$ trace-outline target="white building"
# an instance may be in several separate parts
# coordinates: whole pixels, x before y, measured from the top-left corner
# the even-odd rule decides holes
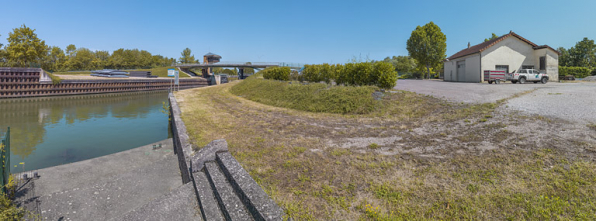
[[[483,70],[502,70],[509,73],[515,70],[530,68],[539,70],[542,73],[546,73],[549,77],[549,81],[558,81],[558,59],[559,53],[554,49],[546,45],[539,46],[513,32],[511,32],[498,38],[472,46],[458,52],[444,60],[444,81],[471,82],[484,82]]]

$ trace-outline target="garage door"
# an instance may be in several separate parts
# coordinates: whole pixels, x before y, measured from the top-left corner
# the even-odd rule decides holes
[[[465,81],[465,61],[458,61],[457,64],[457,77],[456,81],[461,81],[459,82]]]

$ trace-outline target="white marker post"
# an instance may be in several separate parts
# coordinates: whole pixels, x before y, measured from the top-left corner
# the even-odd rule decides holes
[[[179,90],[179,71],[175,71],[174,76],[175,74],[175,86],[178,86],[178,92]]]
[[[175,75],[175,69],[168,69],[168,77],[174,77]],[[172,92],[173,85],[173,81],[171,80],[170,88],[170,92]]]

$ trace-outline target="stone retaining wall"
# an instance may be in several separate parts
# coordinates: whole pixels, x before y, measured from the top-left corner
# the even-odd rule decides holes
[[[190,182],[190,172],[188,167],[191,153],[192,153],[192,149],[189,137],[186,132],[186,128],[184,123],[181,118],[181,112],[174,95],[171,92],[168,97],[170,108],[170,122],[173,135],[174,151],[178,158],[180,170],[182,178],[182,182],[185,184]]]
[[[140,91],[169,90],[172,83],[171,79],[114,79],[82,80],[63,80],[58,84],[53,84],[50,82],[40,81],[44,74],[44,70],[37,68],[0,68],[0,98],[12,98],[29,97],[86,94],[127,92]],[[194,78],[192,79],[180,79],[180,89],[200,87],[209,85],[207,79],[201,78]]]

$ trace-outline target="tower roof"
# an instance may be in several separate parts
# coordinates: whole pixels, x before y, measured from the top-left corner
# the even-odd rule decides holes
[[[210,52],[206,54],[205,53],[204,57],[210,57],[223,58],[221,56]]]

